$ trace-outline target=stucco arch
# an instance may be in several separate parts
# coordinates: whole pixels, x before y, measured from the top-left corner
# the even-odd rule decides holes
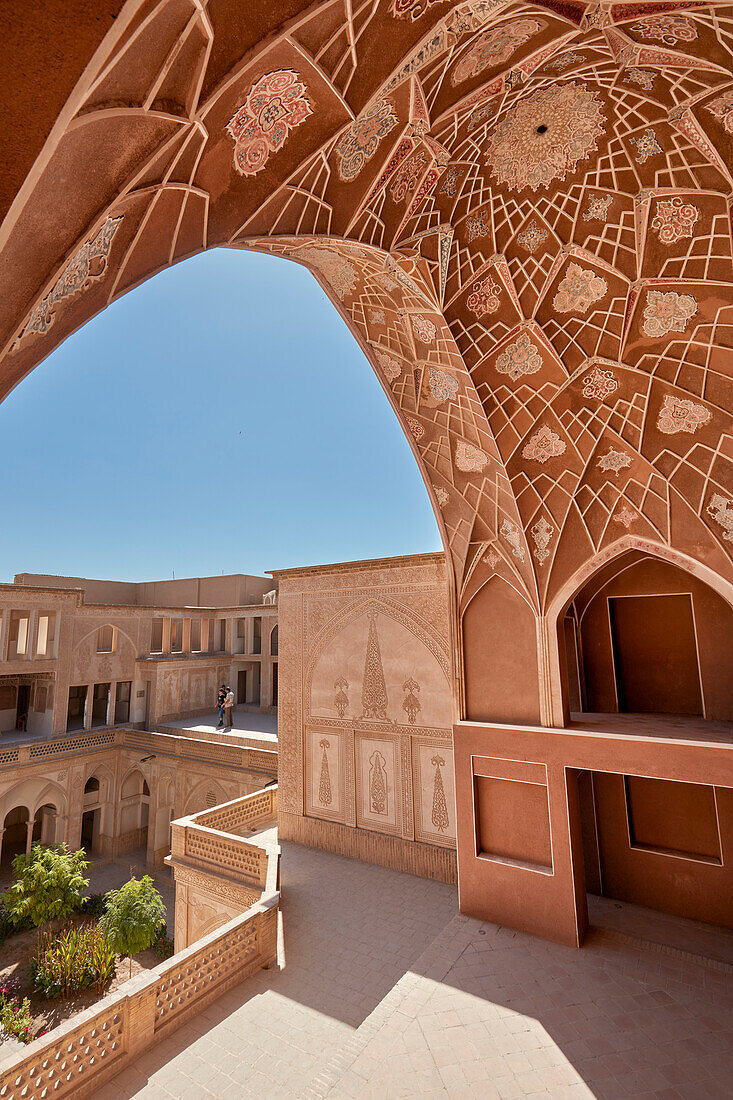
[[[54,804],[59,814],[64,814],[66,810],[66,794],[60,785],[43,777],[31,777],[7,788],[0,797],[0,818],[4,817],[10,810],[19,805],[26,807],[31,820],[40,807],[47,804]]]
[[[711,106],[733,64],[733,45],[726,18],[712,30],[708,8],[685,8],[687,55],[697,83],[669,112],[648,82],[625,87],[624,61],[641,43],[621,4],[592,10],[549,0],[530,15],[518,0],[457,11],[457,4],[377,3],[340,16],[324,1],[287,9],[271,3],[246,32],[231,11],[210,15],[193,2],[184,27],[172,15],[175,0],[130,0],[103,20],[82,12],[62,54],[63,80],[28,85],[54,43],[43,39],[22,8],[16,12],[28,56],[0,58],[25,110],[17,111],[0,204],[0,264],[8,274],[0,309],[0,395],[8,392],[59,343],[116,298],[162,269],[213,246],[265,251],[305,264],[319,281],[366,354],[402,426],[426,484],[446,550],[453,639],[460,636],[460,612],[493,573],[492,555],[499,554],[513,586],[535,605],[541,699],[532,721],[553,722],[546,594],[566,590],[582,559],[592,560],[621,522],[653,533],[733,585],[733,502],[727,451],[732,406],[725,377],[733,288],[728,197],[731,186],[724,121]],[[583,142],[567,141],[556,164],[523,145],[523,133],[549,111],[554,118],[581,118]],[[291,107],[274,143],[257,130],[250,95],[281,96],[284,77]],[[522,14],[522,32],[495,66],[482,64],[480,36]],[[642,43],[652,72],[678,80],[670,52],[651,41]],[[662,292],[675,306],[671,329],[659,312]],[[454,697],[461,698],[461,667],[454,669]],[[258,153],[246,143],[253,125],[259,136]],[[620,245],[637,210],[633,241]],[[697,380],[699,355],[707,362],[704,380]]]
[[[213,792],[216,798],[214,805],[220,804],[232,797],[226,794],[221,784],[214,779],[204,779],[195,785],[187,795],[184,805],[183,816],[197,813],[208,808],[206,800],[208,792]]]

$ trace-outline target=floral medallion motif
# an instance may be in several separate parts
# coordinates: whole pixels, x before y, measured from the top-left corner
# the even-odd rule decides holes
[[[67,264],[48,295],[36,306],[18,338],[17,344],[26,336],[33,334],[42,334],[48,331],[55,319],[55,306],[66,298],[72,297],[102,277],[107,269],[107,260],[114,238],[123,219],[123,215],[113,218],[107,217],[95,237],[84,243]]]
[[[464,169],[455,167],[450,169],[447,173],[440,189],[439,194],[445,194],[451,197],[455,196],[458,183],[462,176]]]
[[[638,137],[631,137],[631,141],[637,148],[636,158],[637,163],[644,163],[653,156],[663,153],[663,151],[657,140],[656,135],[654,130],[650,128]]]
[[[377,351],[376,355],[382,369],[388,381],[392,383],[401,375],[402,369],[399,363],[393,358],[383,351]]]
[[[590,399],[604,400],[618,389],[619,384],[612,371],[595,366],[589,375],[583,378],[583,396]]]
[[[490,227],[490,221],[489,212],[486,208],[475,215],[469,217],[466,222],[468,241],[469,243],[477,237],[482,237],[488,234]]]
[[[690,295],[677,293],[673,291],[666,292],[648,291],[644,316],[643,332],[649,337],[660,337],[672,332],[684,332],[688,321],[697,313],[697,301]]]
[[[488,313],[494,313],[499,307],[500,301],[499,297],[500,289],[490,275],[479,283],[467,299],[467,307],[478,317]]]
[[[383,310],[379,309],[370,309],[370,324],[385,326],[385,314]]]
[[[648,70],[634,67],[628,69],[624,79],[626,83],[634,83],[649,91],[653,90],[655,74],[652,70]]]
[[[543,464],[551,458],[561,456],[566,451],[566,443],[551,429],[546,425],[532,436],[521,452],[525,459],[537,461]]]
[[[440,402],[449,401],[454,401],[457,395],[458,389],[458,380],[446,372],[433,367],[429,365],[428,370],[429,387],[432,395],[435,400]]]
[[[701,426],[709,422],[712,417],[711,412],[704,406],[685,399],[681,399],[671,394],[665,394],[659,413],[657,423],[658,430],[664,434],[677,434],[681,432],[692,434]]]
[[[455,458],[455,463],[458,469],[466,473],[483,471],[488,462],[488,457],[484,451],[462,440],[458,440],[456,445]]]
[[[524,375],[535,373],[542,368],[542,359],[538,349],[531,341],[528,333],[522,333],[514,344],[509,344],[501,354],[497,357],[495,366],[499,373],[506,374],[515,382]]]
[[[727,133],[733,134],[733,92],[729,92],[722,95],[706,105],[706,110],[713,114],[721,123]]]
[[[538,89],[517,104],[494,129],[487,144],[486,162],[497,181],[511,190],[521,190],[528,186],[533,190],[547,186],[555,179],[562,180],[596,149],[598,139],[604,132],[603,107],[596,93],[583,84],[571,81]]]
[[[559,73],[574,64],[585,62],[586,58],[584,55],[571,52],[564,54],[546,64],[545,68],[549,70],[554,70]]]
[[[390,11],[392,15],[398,18],[416,20],[426,13],[426,12],[433,4],[446,2],[443,0],[392,0]]]
[[[517,236],[518,243],[531,253],[548,237],[548,231],[537,225],[537,221],[533,219],[524,231]]]
[[[638,514],[636,511],[624,506],[624,508],[613,516],[614,522],[624,526],[628,530],[633,522],[639,518]]]
[[[617,451],[611,448],[607,454],[600,457],[597,463],[598,467],[605,472],[612,471],[617,475],[621,469],[631,466],[632,462],[631,456],[623,452]]]
[[[407,423],[412,434],[417,443],[425,436],[425,431],[422,425],[417,420],[407,417]]]
[[[226,128],[235,143],[234,154],[235,169],[243,176],[251,176],[262,170],[271,154],[282,148],[290,131],[304,122],[313,111],[306,95],[306,85],[301,81],[298,73],[292,70],[279,70],[262,76],[252,87],[245,102],[230,120]]]
[[[512,554],[523,562],[525,558],[525,549],[522,544],[520,532],[516,524],[505,518],[499,531],[512,548]]]
[[[439,505],[442,508],[446,506],[449,502],[449,495],[445,489],[441,487],[434,488],[435,495]]]
[[[420,152],[402,164],[395,174],[393,181],[390,187],[390,193],[395,203],[400,203],[415,189],[427,161],[425,152]]]
[[[680,197],[673,197],[668,200],[657,200],[655,215],[651,223],[652,228],[656,230],[660,241],[667,246],[683,238],[693,236],[692,229],[699,218],[700,212],[697,207],[689,203],[684,203]]]
[[[350,181],[357,178],[365,164],[375,155],[381,139],[398,125],[398,118],[394,111],[393,106],[388,100],[379,99],[353,122],[336,146],[337,165],[339,178],[344,181]]]
[[[590,196],[586,210],[583,214],[583,221],[599,220],[605,222],[607,221],[608,211],[612,204],[613,200],[611,196],[596,196]]]
[[[691,41],[697,38],[697,31],[695,25],[683,16],[673,15],[657,15],[648,17],[632,25],[632,29],[638,33],[642,38],[653,40],[661,40],[666,44],[672,46],[678,41]]]
[[[517,48],[539,31],[545,24],[533,19],[520,19],[509,24],[490,29],[481,34],[468,51],[458,62],[451,75],[451,83],[454,87],[488,68],[502,64],[515,52]]]
[[[555,529],[543,516],[531,529],[531,534],[536,547],[533,553],[540,565],[543,565],[549,555],[549,544]]]
[[[494,571],[501,560],[500,554],[497,554],[493,549],[483,556],[483,562],[489,565],[492,570]]]
[[[496,103],[489,102],[483,104],[475,109],[469,117],[467,125],[467,133],[471,133],[475,129],[484,121],[490,117],[496,110]]]
[[[419,314],[412,314],[411,319],[412,327],[415,334],[422,343],[429,344],[434,341],[437,332],[436,327],[432,321]]]
[[[295,254],[298,260],[305,261],[311,266],[316,268],[330,284],[336,293],[340,300],[344,300],[346,294],[353,290],[357,277],[357,272],[351,263],[339,254],[328,249],[313,247],[306,247]]]
[[[725,529],[722,538],[726,541],[733,541],[733,501],[716,492],[712,497],[706,509],[708,514]]]
[[[556,295],[553,300],[553,308],[559,313],[574,311],[586,313],[590,306],[604,297],[608,289],[606,281],[591,270],[581,268],[577,263],[570,263],[564,277],[558,286]]]

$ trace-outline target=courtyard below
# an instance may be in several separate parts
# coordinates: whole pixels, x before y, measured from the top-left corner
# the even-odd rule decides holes
[[[456,888],[283,841],[279,968],[260,972],[228,992],[166,1040],[152,1047],[96,1094],[102,1100],[138,1097],[184,1100],[202,1097],[332,1098],[441,1097],[592,1097],[613,1100],[623,1097],[694,1100],[729,1096],[733,1065],[732,933],[607,900],[590,904],[593,927],[580,951],[457,914]]]

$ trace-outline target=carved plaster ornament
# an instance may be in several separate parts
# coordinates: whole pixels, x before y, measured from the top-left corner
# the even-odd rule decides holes
[[[437,754],[431,758],[431,763],[435,769],[434,778],[431,820],[434,827],[441,833],[445,831],[449,824],[449,816],[441,770],[445,765],[445,758]]]
[[[508,519],[505,518],[500,529],[500,533],[506,540],[512,548],[513,556],[517,557],[523,562],[525,558],[525,549],[521,541],[521,537],[518,526]]]
[[[410,724],[414,725],[421,708],[420,700],[416,697],[420,694],[420,684],[411,677],[403,683],[403,690],[406,694],[402,706],[406,713]]]

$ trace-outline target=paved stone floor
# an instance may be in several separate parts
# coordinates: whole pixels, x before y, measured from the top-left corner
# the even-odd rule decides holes
[[[690,1100],[730,1096],[733,1071],[733,968],[722,962],[696,957],[663,943],[647,942],[613,931],[593,931],[584,949],[576,951],[456,914],[455,888],[284,842],[282,970],[263,971],[227,994],[174,1036],[150,1050],[97,1094],[97,1100],[128,1098],[304,1098],[478,1097],[483,1098],[542,1097],[648,1098]]]
[[[230,735],[247,737],[264,742],[277,742],[277,714],[260,713],[248,711],[235,707],[233,715],[233,725],[222,730]],[[217,713],[212,710],[211,714],[168,721],[156,727],[162,731],[189,734],[210,734],[219,732]]]

